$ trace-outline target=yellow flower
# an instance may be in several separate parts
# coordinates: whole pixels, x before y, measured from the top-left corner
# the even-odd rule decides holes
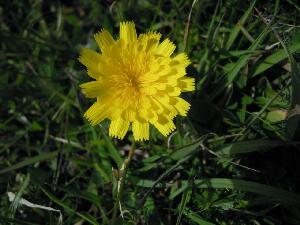
[[[194,90],[194,78],[186,77],[186,67],[191,63],[185,53],[182,53],[172,57],[175,46],[168,38],[160,43],[161,34],[156,32],[149,32],[145,34],[141,34],[137,37],[135,26],[134,22],[120,22],[120,37],[117,41],[105,30],[101,31],[94,36],[97,43],[102,52],[100,53],[84,48],[79,59],[82,64],[86,66],[88,75],[96,80],[81,85],[84,94],[89,98],[97,98],[97,101],[85,112],[84,117],[88,119],[93,126],[107,118],[111,121],[108,135],[123,139],[131,123],[133,134],[135,140],[149,140],[149,123],[154,125],[165,137],[176,128],[172,120],[177,115],[186,116],[190,106],[190,104],[178,96],[183,92]]]

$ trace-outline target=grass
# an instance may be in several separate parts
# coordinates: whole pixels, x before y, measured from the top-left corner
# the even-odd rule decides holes
[[[117,213],[116,224],[157,224],[161,225],[198,224],[202,225],[221,224],[300,224],[299,159],[300,51],[299,4],[296,0],[280,1],[243,1],[239,0],[219,1],[206,0],[134,1],[44,1],[34,0],[22,1],[10,0],[3,3],[0,8],[1,28],[0,125],[0,224],[57,225],[110,224],[113,214],[114,202],[120,197],[122,211]],[[81,47],[97,48],[92,35],[103,27],[117,35],[119,21],[134,20],[140,33],[154,28],[176,43],[178,52],[186,50],[192,62],[187,74],[196,78],[196,92],[183,96],[193,104],[188,117],[176,119],[177,130],[167,138],[163,138],[155,129],[151,128],[151,141],[136,144],[135,153],[127,172],[122,195],[118,197],[117,186],[121,167],[129,151],[133,138],[130,131],[122,141],[109,138],[107,133],[108,121],[92,128],[81,116],[91,103],[81,93],[79,85],[88,80],[84,68],[77,60]],[[8,192],[14,193],[16,198],[9,200]]]

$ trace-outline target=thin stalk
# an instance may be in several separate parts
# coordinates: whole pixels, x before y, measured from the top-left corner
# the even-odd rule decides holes
[[[117,184],[117,194],[116,201],[114,205],[113,212],[112,220],[111,221],[111,225],[115,225],[116,220],[119,209],[119,207],[122,214],[121,207],[121,202],[123,191],[125,181],[128,168],[133,157],[135,150],[135,141],[133,141],[130,149],[129,152],[128,156],[124,161],[120,170],[120,172]]]
[[[190,26],[192,14],[192,9],[193,11],[194,6],[198,0],[194,0],[193,2],[188,16],[188,20],[185,27],[184,36],[184,41],[183,39],[184,46],[184,50],[186,49],[188,40]]]

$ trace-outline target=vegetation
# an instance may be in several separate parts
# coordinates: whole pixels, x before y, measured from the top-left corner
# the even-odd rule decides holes
[[[300,5],[297,0],[257,1],[230,0],[226,1],[201,0],[185,0],[75,1],[8,0],[2,2],[0,10],[1,26],[0,130],[0,224],[55,225],[111,224],[115,204],[118,212],[115,224],[157,224],[161,225],[198,224],[204,225],[219,224],[300,224],[299,162],[300,152],[300,63]],[[188,117],[176,117],[176,131],[166,139],[152,127],[149,142],[138,142],[132,147],[132,132],[128,133],[123,141],[109,138],[107,133],[108,121],[94,128],[81,116],[92,103],[81,92],[79,85],[89,80],[84,67],[77,60],[81,47],[97,48],[92,35],[104,27],[117,36],[119,21],[134,20],[139,33],[156,29],[174,42],[178,51],[185,51],[193,62],[188,68],[188,75],[196,78],[196,92],[184,95],[192,105]],[[127,172],[121,197],[117,187],[120,180],[121,167],[131,148],[135,150]],[[120,199],[120,206],[116,204],[117,195]]]

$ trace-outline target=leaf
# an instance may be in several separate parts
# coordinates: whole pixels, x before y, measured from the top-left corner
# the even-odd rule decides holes
[[[123,161],[118,150],[116,149],[114,145],[105,132],[101,126],[100,128],[101,134],[102,134],[107,145],[108,150],[110,154],[109,154],[111,157],[115,162],[118,166],[119,170],[120,169],[123,163]]]
[[[90,223],[91,224],[95,225],[99,225],[96,219],[97,218],[95,218],[91,216],[86,214],[80,213],[73,209],[65,203],[60,200],[55,196],[45,189],[41,187],[41,189],[47,197],[57,204],[64,208],[67,211],[75,214],[82,218],[84,220]]]
[[[135,185],[140,186],[140,187],[151,188],[155,185],[155,187],[159,188],[164,186],[161,184],[162,183],[156,184],[156,181],[144,179],[142,179],[138,181]]]
[[[189,202],[191,198],[192,194],[192,190],[190,189],[186,189],[183,194],[181,200],[181,202],[180,202],[178,210],[179,210],[178,216],[177,220],[176,225],[180,224],[181,218],[182,218],[182,214],[183,214],[186,208],[186,206]]]
[[[210,98],[213,99],[219,95],[223,90],[235,80],[241,69],[245,66],[252,55],[251,54],[247,54],[239,58],[239,59],[232,67],[232,68],[229,73],[225,73],[224,76],[223,80],[219,82],[219,85],[217,85],[214,91],[211,95]],[[251,45],[248,49],[248,50],[252,51],[256,50],[269,32],[269,28],[268,27],[264,29],[259,36]]]
[[[202,139],[198,139],[198,140],[192,143],[182,147],[174,151],[170,156],[171,159],[176,160],[176,161],[184,158],[189,155],[191,155],[199,151],[198,147],[199,147],[202,142]]]
[[[274,123],[285,120],[287,116],[287,110],[283,110],[279,109],[277,110],[275,110],[267,113],[266,120],[271,121],[269,122]]]
[[[281,146],[285,144],[284,142],[267,140],[252,140],[250,141],[246,141],[227,144],[226,144],[220,147],[215,152],[219,155],[228,155],[243,154],[253,152],[265,151],[271,149],[275,147]]]
[[[21,198],[17,201],[19,201],[18,205],[24,205],[31,208],[37,208],[45,210],[50,211],[60,212],[61,211],[50,207],[42,206],[44,205],[35,204],[23,198]],[[14,193],[10,192],[7,192],[8,197],[10,202],[16,201],[15,200],[17,197]]]
[[[245,55],[240,58],[235,64],[233,68],[226,77],[227,79],[227,85],[224,86],[226,86],[232,82],[234,80],[241,69],[247,62],[251,56],[250,53],[249,55]],[[267,29],[265,29],[259,36],[255,41],[249,48],[248,50],[252,51],[256,50],[261,42],[265,37],[268,32],[267,33]]]
[[[222,188],[237,190],[259,194],[270,198],[277,201],[290,205],[295,205],[300,206],[300,195],[282,189],[267,185],[254,182],[235,179],[219,178],[212,178],[210,179],[203,179],[195,180],[194,186],[200,188],[201,188],[224,189]],[[184,181],[186,186],[188,181]]]
[[[217,3],[214,10],[214,13],[210,21],[209,28],[208,27],[207,37],[208,37],[205,42],[205,46],[206,48],[212,44],[215,40],[216,34],[218,33],[220,26],[220,21],[215,27],[216,20],[217,22],[218,17],[217,13],[220,7],[220,1],[217,1]],[[223,16],[220,17],[223,18]]]
[[[249,54],[258,54],[262,52],[258,50],[231,50],[233,51],[220,50],[220,59],[235,58],[241,57],[241,56]]]
[[[185,217],[186,216],[194,222],[200,225],[214,225],[216,224],[207,221],[203,219],[195,213],[189,210],[190,211],[185,210],[184,213]]]
[[[181,193],[185,191],[188,187],[188,185],[182,185],[182,186],[178,188],[178,186],[175,190],[175,191],[172,192],[172,190],[169,196],[169,199],[173,200],[171,199],[173,199]]]
[[[148,164],[143,167],[137,170],[140,172],[145,172],[150,170],[156,167],[157,167],[157,163],[151,163],[153,164]]]
[[[281,61],[289,57],[287,55],[285,50],[283,49],[277,51],[263,60],[262,62],[255,67],[252,77],[254,77],[258,75],[268,69],[275,65]],[[300,42],[296,43],[291,46],[289,46],[289,53],[292,54],[300,50]]]
[[[102,201],[101,197],[96,195],[96,194],[91,193],[91,192],[79,190],[74,188],[66,187],[67,188],[61,187],[59,187],[57,188],[67,193],[69,196],[81,198],[87,200],[91,202],[97,206],[99,207]]]
[[[225,49],[230,49],[230,48],[234,42],[238,35],[239,34],[241,25],[244,25],[247,20],[249,17],[253,9],[256,2],[256,0],[252,2],[252,3],[248,9],[241,18],[239,22],[237,23],[233,29],[232,29],[227,42],[226,41]]]
[[[278,201],[284,203],[288,205],[295,205],[300,206],[300,195],[295,193],[278,188],[271,186],[250,181],[246,181],[237,179],[219,178],[212,178],[208,179],[200,179],[194,180],[193,186],[194,188],[225,189],[239,190],[241,191],[259,194],[270,198],[274,201]],[[152,187],[156,181],[149,180],[140,180],[136,185],[144,187]],[[189,181],[185,180],[181,180],[182,185],[180,188],[181,191],[189,187]],[[160,183],[161,184],[156,186],[159,188],[174,185],[176,184],[172,184]]]
[[[7,168],[0,170],[0,174],[1,174],[18,169],[19,169],[26,166],[42,161],[47,160],[53,158],[57,156],[59,151],[53,151],[55,152],[43,153],[37,156],[28,158],[25,160]]]
[[[14,198],[9,198],[10,202],[11,202],[10,211],[10,217],[13,218],[15,217],[16,211],[20,204],[21,206],[22,202],[22,196],[29,185],[30,181],[30,174],[27,174],[26,178],[25,179],[22,183],[20,188],[19,189],[16,196],[14,194]]]
[[[10,202],[15,202],[16,200],[18,201],[18,205],[21,205],[26,206],[30,208],[37,208],[42,210],[58,212],[59,214],[58,224],[61,225],[62,223],[62,215],[60,211],[60,210],[55,209],[51,207],[47,207],[42,205],[36,204],[33,203],[23,198],[19,198],[18,200],[18,196],[11,192],[7,192],[8,197]]]
[[[111,167],[110,163],[106,160],[105,162],[104,160],[101,162],[97,162],[97,160],[95,160],[95,162],[93,164],[94,167],[101,176],[103,179],[105,183],[107,183],[111,181],[111,172],[108,168],[107,164]]]

